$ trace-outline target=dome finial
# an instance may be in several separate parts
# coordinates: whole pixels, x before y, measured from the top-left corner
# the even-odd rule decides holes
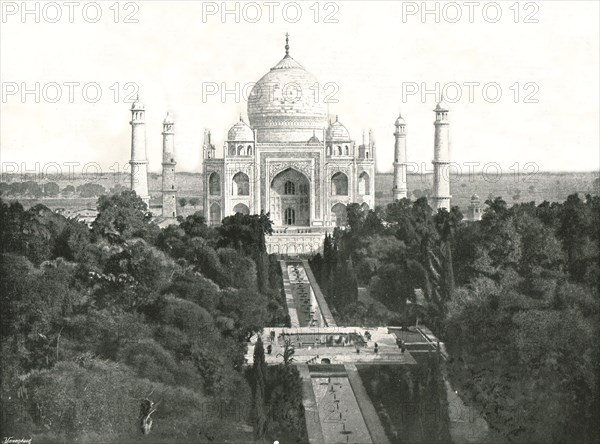
[[[448,108],[445,102],[444,101],[444,97],[441,93],[440,100],[436,106],[435,111],[438,112],[447,112],[448,110]]]
[[[286,32],[286,44],[285,46],[286,56],[289,56],[289,48],[290,50],[289,43],[289,33]]]
[[[337,117],[339,117],[336,113],[336,122],[339,122],[339,118]]]
[[[163,124],[168,125],[170,125],[174,124],[174,120],[172,115],[170,111],[167,111],[167,113],[163,122]]]

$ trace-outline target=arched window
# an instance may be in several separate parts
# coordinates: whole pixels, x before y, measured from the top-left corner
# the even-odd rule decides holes
[[[347,210],[346,205],[340,203],[336,203],[332,208],[331,212],[336,226],[341,227],[345,226],[347,223]]]
[[[363,172],[359,175],[358,186],[358,191],[359,195],[370,195],[370,178],[367,172]]]
[[[349,155],[349,149],[348,145],[345,145],[345,155]]]
[[[295,184],[291,181],[287,181],[284,186],[284,193],[287,195],[295,195]]]
[[[229,155],[231,156],[235,156],[236,154],[236,148],[234,144],[230,144],[229,151]]]
[[[241,155],[240,156],[244,154],[243,149],[244,151],[244,149],[243,145],[238,145],[237,150],[237,155]]]
[[[294,225],[295,223],[295,210],[292,208],[287,208],[285,211],[284,217],[284,221],[286,225]]]
[[[214,196],[215,195],[220,195],[221,193],[221,181],[220,176],[218,173],[214,172],[209,176],[209,194]]]
[[[250,156],[252,155],[252,147],[253,146],[249,145],[247,147],[247,155]]]
[[[249,195],[249,178],[246,174],[242,172],[238,172],[232,179],[232,195],[236,196],[245,196]]]
[[[233,209],[233,211],[235,214],[240,213],[246,215],[250,214],[249,213],[249,207],[242,203],[238,203]]]
[[[331,148],[329,145],[326,150],[326,154],[327,156],[331,156]]]
[[[210,210],[210,222],[212,225],[221,223],[221,209],[219,204],[215,202],[211,205]]]
[[[338,172],[332,176],[331,183],[331,195],[348,196],[348,179],[346,175],[342,172]]]
[[[343,152],[342,153],[342,148],[341,146],[337,146],[337,153],[340,157],[341,156]]]

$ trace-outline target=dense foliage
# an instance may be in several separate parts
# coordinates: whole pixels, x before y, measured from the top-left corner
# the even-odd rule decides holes
[[[352,303],[353,290],[343,289],[347,299],[340,303],[340,297],[328,282],[340,267],[338,263],[352,264],[360,285],[369,287],[371,295],[395,313],[388,321],[395,323],[425,322],[445,343],[451,357],[447,364],[448,375],[467,401],[480,410],[488,422],[494,442],[597,442],[600,438],[594,419],[600,417],[598,374],[600,355],[597,345],[600,321],[599,264],[600,197],[588,195],[585,200],[572,194],[564,203],[520,204],[509,207],[502,198],[488,199],[482,221],[465,222],[457,208],[432,212],[425,199],[395,201],[386,208],[365,212],[356,204],[348,206],[348,225],[326,240],[324,256],[312,259],[328,299],[347,319],[360,322],[369,314],[362,303]]]
[[[448,305],[445,334],[450,354],[449,371],[465,395],[481,409],[497,439],[513,442],[597,442],[600,438],[596,422],[600,415],[598,327],[600,322],[599,279],[599,262],[600,198],[588,196],[585,201],[572,194],[564,203],[520,204],[510,208],[499,198],[487,202],[488,206],[481,222],[462,226],[457,232],[454,245],[457,283],[461,285]]]
[[[325,242],[323,257],[317,256],[311,262],[328,298],[336,312],[347,325],[363,324],[366,307],[357,301],[357,286],[369,286],[371,295],[398,314],[394,322],[407,323],[421,312],[427,312],[429,323],[438,322],[443,318],[446,300],[450,297],[453,287],[453,273],[450,243],[462,216],[456,207],[450,212],[442,211],[434,216],[424,197],[412,203],[406,199],[392,203],[385,210],[365,211],[357,204],[349,204],[348,209],[348,225],[345,230],[338,229]],[[418,297],[421,291],[427,303],[423,304]],[[373,312],[377,322],[385,320]]]
[[[98,199],[99,213],[91,228],[38,205],[26,211],[20,204],[0,202],[0,267],[2,386],[2,431],[5,436],[31,437],[39,442],[136,442],[143,439],[139,429],[140,402],[147,397],[158,403],[150,436],[143,437],[145,442],[247,442],[253,439],[253,390],[243,370],[247,338],[267,325],[284,325],[287,320],[278,281],[279,265],[265,254],[264,236],[271,229],[267,215],[226,218],[221,229],[209,228],[198,213],[162,230],[153,224],[143,201],[131,191]],[[271,392],[282,384],[269,381],[265,400],[271,399]],[[271,421],[271,431],[286,427]],[[274,374],[273,381],[283,378]]]
[[[440,357],[434,353],[429,353],[422,365],[381,365],[375,366],[357,365],[361,378],[369,396],[372,400],[391,444],[397,444],[406,442],[427,444],[451,442],[449,430],[448,402],[446,398],[446,391],[441,372]]]
[[[307,439],[304,411],[302,401],[303,393],[301,380],[297,368],[286,363],[276,365],[266,366],[264,345],[260,336],[254,349],[253,360],[253,366],[247,370],[247,376],[253,388],[254,406],[254,420],[257,439],[267,438],[267,442],[306,443]]]

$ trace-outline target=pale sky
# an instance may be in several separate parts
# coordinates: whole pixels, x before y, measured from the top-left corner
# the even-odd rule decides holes
[[[62,2],[51,4],[27,2],[32,11],[39,5],[39,24],[34,13],[22,17],[20,2],[3,2],[0,35],[0,69],[2,88],[0,147],[3,172],[13,168],[11,161],[32,170],[35,164],[78,162],[77,173],[89,162],[97,162],[105,172],[117,163],[123,168],[130,156],[130,103],[125,102],[128,81],[137,85],[146,110],[149,171],[160,171],[162,121],[169,110],[176,120],[176,155],[179,171],[201,172],[203,129],[211,128],[215,144],[221,149],[228,128],[238,120],[240,111],[246,118],[246,102],[229,94],[223,101],[219,94],[203,99],[202,91],[210,81],[231,90],[255,82],[284,56],[284,33],[290,32],[290,54],[322,83],[336,83],[338,103],[328,105],[333,118],[337,113],[354,140],[361,141],[362,131],[372,128],[377,141],[378,171],[392,171],[394,122],[400,110],[407,123],[408,161],[430,165],[433,149],[435,95],[429,93],[423,102],[419,94],[403,97],[403,89],[443,86],[455,81],[464,95],[450,106],[452,160],[459,162],[498,162],[505,172],[516,163],[536,162],[541,171],[590,171],[599,169],[599,2],[550,1],[522,3],[498,2],[502,16],[492,24],[498,8],[483,1],[474,6],[472,24],[466,3],[427,2],[427,8],[440,8],[440,24],[433,13],[421,17],[422,2],[320,2],[298,2],[302,16],[292,24],[297,8],[289,2],[277,2],[271,24],[266,2],[240,3],[239,24],[234,14],[203,16],[203,8],[222,8],[222,2],[153,1],[123,2],[116,9],[113,2],[77,2],[70,24],[69,7]],[[103,96],[95,104],[84,99],[82,87],[96,82]],[[482,86],[493,100],[499,86],[502,96],[495,104],[483,98]],[[40,104],[34,93],[21,97],[22,88],[34,90],[39,82]],[[69,82],[76,82],[72,103],[69,97]],[[473,88],[473,101],[469,102],[469,82],[479,82]],[[447,86],[448,98],[456,96],[456,87]],[[263,15],[257,23],[249,23],[256,18],[257,4]],[[449,23],[459,10],[463,14],[457,23]],[[92,84],[86,91],[93,100],[96,91]],[[103,14],[96,23],[89,23],[99,10]],[[52,82],[58,83],[62,96],[56,101],[57,88]],[[324,23],[328,14],[339,23]],[[124,23],[127,15],[138,23]],[[228,8],[235,9],[235,2],[228,2]],[[320,13],[315,24],[315,9]]]

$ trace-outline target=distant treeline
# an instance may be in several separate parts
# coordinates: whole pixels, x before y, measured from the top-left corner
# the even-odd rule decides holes
[[[484,176],[480,173],[470,175],[465,172],[462,176],[451,173],[452,204],[458,206],[464,211],[470,203],[472,195],[476,194],[481,198],[481,202],[499,195],[505,196],[505,200],[512,203],[554,201],[562,201],[571,193],[600,195],[600,179],[597,172],[585,172],[577,173],[539,172],[532,176],[518,175],[511,172],[498,177]],[[5,182],[0,183],[0,195],[6,198],[27,198],[78,197],[91,198],[106,194],[116,194],[129,188],[128,181],[122,182],[125,176],[81,174],[72,176],[69,180],[48,178],[46,184],[27,175],[4,174],[3,178]],[[202,204],[200,197],[203,192],[202,173],[177,172],[176,179],[179,197],[187,198],[186,203],[179,202],[181,206],[189,205],[198,206]],[[431,197],[433,180],[432,174],[407,174],[409,196],[412,200]],[[393,173],[377,173],[375,177],[375,197],[377,205],[385,206],[393,201],[392,191],[393,181]],[[148,174],[150,193],[157,205],[162,183],[160,174],[153,172]]]
[[[128,188],[122,185],[118,184],[108,190],[102,185],[94,183],[85,183],[77,186],[71,185],[67,185],[62,188],[55,182],[40,183],[33,181],[27,181],[25,182],[14,182],[8,183],[4,182],[0,182],[0,195],[7,198],[32,198],[73,197],[92,198],[107,194],[117,194],[128,189]]]

